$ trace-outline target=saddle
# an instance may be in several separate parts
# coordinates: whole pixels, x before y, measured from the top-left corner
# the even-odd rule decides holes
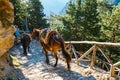
[[[52,31],[52,29],[48,28],[44,28],[46,29],[42,29],[40,32],[40,36],[41,36],[45,39],[46,36],[48,32]]]
[[[48,28],[44,28],[46,29],[42,29],[40,33],[40,34],[43,38],[45,41],[45,42],[49,42],[45,40],[47,39],[45,38],[49,37],[46,35],[53,31],[57,31],[56,30]],[[59,43],[60,38],[59,34],[52,34],[51,37],[55,42]]]

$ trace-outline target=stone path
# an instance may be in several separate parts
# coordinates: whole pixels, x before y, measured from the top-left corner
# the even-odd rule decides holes
[[[107,76],[108,79],[108,74],[104,74],[107,72],[100,70],[98,72],[97,68],[94,70],[89,69],[88,65],[83,65],[85,64],[78,65],[73,62],[71,64],[71,71],[67,71],[67,66],[65,62],[61,59],[59,59],[58,64],[56,68],[53,67],[53,65],[55,61],[54,57],[50,54],[52,53],[49,54],[50,64],[51,65],[47,65],[45,62],[45,56],[40,47],[40,46],[39,42],[38,42],[34,40],[33,40],[30,45],[31,49],[30,48],[30,52],[29,52],[27,57],[25,56],[23,56],[22,46],[20,45],[18,45],[14,47],[10,50],[10,53],[16,57],[21,61],[22,65],[18,67],[16,67],[17,72],[19,72],[19,74],[17,74],[16,80],[103,80],[102,78]]]

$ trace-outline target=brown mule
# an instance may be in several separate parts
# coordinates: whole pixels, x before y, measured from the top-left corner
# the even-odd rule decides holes
[[[67,51],[65,50],[65,46],[64,41],[60,34],[56,31],[55,30],[51,30],[48,28],[46,28],[41,30],[37,29],[33,29],[32,38],[34,38],[38,36],[39,38],[39,40],[45,52],[46,58],[46,63],[49,64],[48,51],[49,51],[53,52],[56,59],[56,61],[54,65],[54,67],[56,67],[58,62],[58,57],[57,53],[58,49],[62,48],[61,49],[64,57],[65,57],[67,63],[67,67],[69,71],[71,68],[70,66],[71,58]]]
[[[23,53],[26,57],[27,55],[27,47],[29,52],[29,49],[31,47],[29,47],[31,40],[31,35],[27,33],[23,33],[21,37],[21,42],[23,49]]]

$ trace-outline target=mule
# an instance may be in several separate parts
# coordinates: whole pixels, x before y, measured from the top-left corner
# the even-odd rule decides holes
[[[69,54],[66,50],[65,48],[65,44],[63,39],[59,33],[57,31],[49,29],[50,28],[46,28],[41,30],[39,29],[33,29],[32,38],[39,37],[39,42],[40,42],[42,46],[44,51],[45,51],[46,61],[47,64],[49,64],[48,51],[54,52],[53,53],[55,57],[56,61],[54,65],[54,67],[56,67],[58,62],[58,54],[57,53],[60,48],[61,48],[62,52],[63,55],[66,60],[67,64],[68,71],[69,70],[71,70],[70,64],[71,60],[71,58]]]
[[[31,40],[31,35],[28,33],[23,33],[21,38],[21,42],[23,49],[23,53],[26,57],[27,55],[27,48],[29,52],[30,45],[29,47]]]

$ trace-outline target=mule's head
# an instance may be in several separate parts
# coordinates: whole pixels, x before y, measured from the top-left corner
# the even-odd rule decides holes
[[[34,28],[31,36],[33,38],[39,37],[39,34],[41,30],[39,29]]]

